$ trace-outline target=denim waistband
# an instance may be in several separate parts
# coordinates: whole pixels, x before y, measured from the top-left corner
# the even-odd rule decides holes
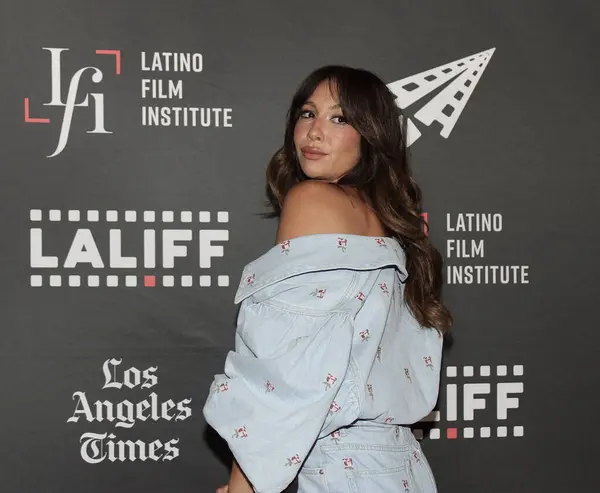
[[[410,428],[405,426],[395,425],[370,421],[357,421],[353,425],[339,429],[329,435],[318,440],[304,463],[305,472],[322,467],[330,458],[332,454],[343,451],[362,450],[369,450],[383,452],[406,452],[417,447],[417,442]]]

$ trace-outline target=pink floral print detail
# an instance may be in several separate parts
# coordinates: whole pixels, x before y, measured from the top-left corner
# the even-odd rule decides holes
[[[338,242],[338,248],[345,252],[347,245],[347,240],[346,238],[338,237],[337,244]]]
[[[409,382],[410,383],[412,383],[412,380],[409,369],[408,368],[404,368],[404,372],[405,376]]]
[[[312,295],[310,296],[315,296],[318,298],[323,298],[326,292],[326,289],[320,288],[322,289],[316,288],[314,292],[310,293]]]
[[[426,366],[432,370],[434,369],[432,361],[432,358],[429,356],[424,356],[423,359],[425,363]]]
[[[338,378],[329,373],[328,374],[324,382],[321,383],[325,384],[326,391],[327,390],[328,390],[336,383],[337,379]]]
[[[341,410],[341,406],[334,401],[333,401],[330,407],[328,414],[333,414],[338,412]]]
[[[271,392],[276,389],[270,381],[267,381],[265,385],[266,389],[266,393]]]
[[[367,329],[364,330],[359,332],[362,342],[364,342],[368,340],[370,336],[369,330]]]
[[[363,301],[364,301],[366,297],[364,293],[360,292],[354,297],[357,299],[362,302]]]
[[[232,438],[244,438],[248,437],[248,433],[245,426],[233,430],[235,431],[235,432]]]
[[[353,467],[353,459],[351,458],[343,458],[343,460],[344,468],[348,469],[352,469]]]
[[[335,442],[336,444],[340,441],[341,437],[341,433],[339,430],[333,431],[335,432],[330,433],[331,440]]]
[[[290,240],[286,240],[280,243],[281,247],[281,248],[280,252],[286,254],[286,255],[289,254],[290,250],[291,243]]]
[[[229,382],[224,382],[220,384],[215,383],[215,392],[218,393],[224,392],[229,390],[228,383]]]
[[[402,485],[404,489],[405,493],[409,493],[410,492],[409,485],[408,481],[406,480],[402,480]]]
[[[389,293],[388,288],[386,283],[384,282],[385,283],[380,283],[379,286],[381,290],[384,294],[389,295]]]
[[[387,248],[387,246],[386,242],[384,238],[375,238],[375,242],[379,245],[378,246]]]
[[[386,423],[392,423],[394,420],[394,418],[392,417],[388,417],[383,421]]]
[[[255,274],[252,274],[252,275],[245,278],[246,286],[251,286],[254,282],[256,278]]]
[[[381,362],[382,354],[382,350],[381,346],[378,346],[376,353],[376,357],[379,362]]]
[[[290,458],[287,458],[287,461],[286,466],[288,466],[299,465],[301,462],[301,460],[298,454],[297,454]]]

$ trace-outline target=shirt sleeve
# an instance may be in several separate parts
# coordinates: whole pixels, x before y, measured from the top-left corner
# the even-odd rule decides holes
[[[316,440],[322,433],[336,395],[348,369],[353,337],[353,322],[349,312],[337,309],[322,309],[323,305],[319,305],[321,293],[305,279],[298,285],[309,298],[295,308],[271,302],[257,302],[251,298],[243,300],[238,317],[235,351],[230,351],[226,359],[224,374],[215,375],[212,388],[203,410],[206,421],[226,440],[236,460],[258,493],[279,493],[292,482]],[[284,289],[288,300],[300,296]]]

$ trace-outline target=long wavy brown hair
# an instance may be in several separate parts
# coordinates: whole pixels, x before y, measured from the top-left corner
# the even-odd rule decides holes
[[[268,217],[279,217],[284,197],[294,184],[309,179],[301,170],[294,143],[294,129],[304,104],[321,82],[326,81],[330,84],[331,93],[337,97],[346,121],[361,134],[359,162],[336,184],[354,187],[364,201],[376,214],[391,236],[398,239],[406,252],[408,276],[404,292],[405,301],[421,326],[435,328],[442,334],[447,333],[452,325],[452,316],[441,300],[443,259],[428,237],[427,225],[422,215],[422,192],[412,176],[406,141],[406,119],[395,102],[396,97],[379,77],[366,70],[337,65],[328,65],[315,70],[301,83],[293,97],[288,113],[283,146],[274,153],[266,169],[267,187],[267,205],[272,207],[273,211],[261,215]]]

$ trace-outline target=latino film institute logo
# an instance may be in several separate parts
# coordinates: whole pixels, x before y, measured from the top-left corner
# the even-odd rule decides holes
[[[496,49],[492,48],[444,64],[387,84],[390,90],[397,96],[396,103],[402,109],[414,114],[407,119],[407,146],[411,145],[421,137],[422,133],[415,121],[430,127],[434,121],[441,125],[440,135],[445,138],[449,137]],[[42,48],[50,53],[51,101],[42,105],[64,108],[57,146],[48,158],[56,157],[64,150],[68,143],[75,108],[85,107],[91,109],[95,116],[94,128],[85,132],[93,134],[112,134],[105,126],[104,96],[103,92],[88,92],[82,101],[76,102],[82,77],[91,74],[91,79],[96,85],[103,81],[104,73],[98,67],[88,66],[78,69],[68,81],[68,90],[64,103],[62,97],[62,89],[63,75],[61,65],[62,52],[68,52],[69,48]],[[50,118],[32,117],[29,98],[24,98],[25,123],[36,123],[51,124]],[[96,54],[114,56],[116,65],[115,74],[119,76],[121,69],[121,52],[117,50],[96,50]],[[413,113],[412,109],[413,105],[427,96],[432,98],[422,107]]]
[[[42,104],[45,106],[64,107],[57,145],[53,153],[46,157],[51,158],[59,155],[65,148],[68,142],[75,108],[82,107],[91,108],[94,113],[94,128],[85,132],[93,134],[112,134],[105,126],[104,94],[100,92],[91,92],[85,95],[82,101],[77,102],[79,87],[83,77],[91,73],[91,81],[96,84],[101,83],[105,74],[96,66],[86,66],[77,70],[68,81],[67,99],[63,102],[62,88],[63,78],[61,60],[63,52],[69,51],[69,48],[51,48],[43,47],[50,53],[51,97],[49,102]],[[32,117],[30,113],[30,101],[27,96],[24,101],[25,123],[34,123],[50,124],[51,120],[47,118]],[[119,75],[121,71],[121,52],[117,50],[96,50],[97,55],[107,55],[115,57],[115,74]]]

